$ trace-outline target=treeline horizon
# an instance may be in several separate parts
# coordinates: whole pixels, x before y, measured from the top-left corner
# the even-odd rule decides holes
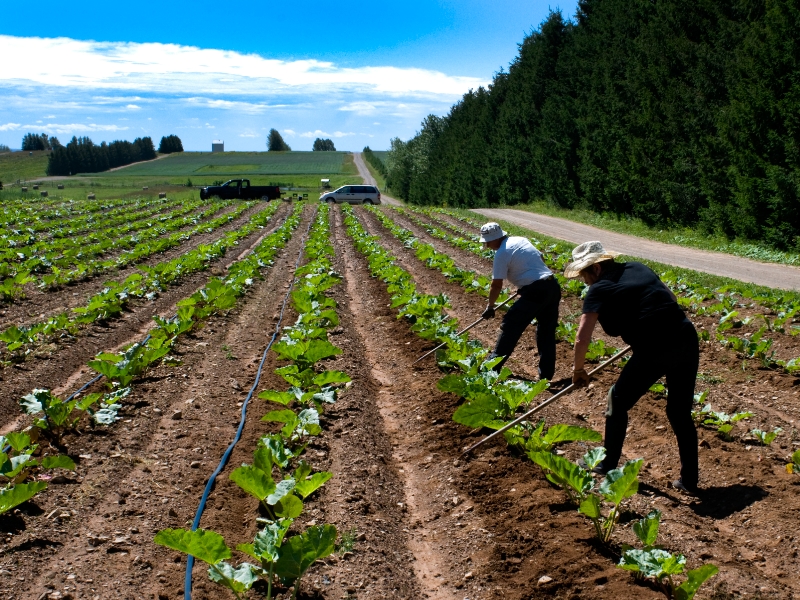
[[[64,146],[55,147],[49,156],[47,170],[47,175],[73,175],[79,173],[96,173],[142,161],[155,159],[157,155],[152,139],[148,137],[137,138],[132,142],[119,140],[108,143],[94,144],[89,137],[74,137]]]
[[[581,208],[639,218],[653,226],[690,226],[731,237],[763,241],[778,248],[800,250],[800,24],[800,6],[791,0],[580,0],[574,20],[565,20],[560,12],[552,12],[540,27],[525,37],[510,68],[496,74],[490,86],[467,92],[445,117],[427,116],[416,136],[406,142],[395,138],[386,161],[387,183],[396,194],[412,203],[474,207],[543,201],[565,208]]]

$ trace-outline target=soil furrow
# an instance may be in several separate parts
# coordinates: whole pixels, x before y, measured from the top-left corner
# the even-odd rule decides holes
[[[134,301],[122,317],[104,326],[93,324],[86,328],[80,335],[53,348],[44,347],[37,352],[35,359],[0,371],[3,383],[0,393],[0,423],[6,424],[17,420],[19,413],[18,401],[21,396],[30,392],[34,387],[52,389],[61,388],[67,380],[73,378],[74,373],[86,373],[88,378],[94,374],[84,365],[99,352],[113,349],[131,340],[143,330],[150,327],[154,315],[166,316],[171,313],[176,302],[188,296],[205,283],[210,277],[224,273],[224,269],[237,259],[237,253],[228,252],[208,270],[194,273],[183,278],[180,284],[170,287],[152,302],[140,300]],[[266,229],[258,231],[240,241],[240,247],[246,248],[266,233],[273,231],[285,220],[285,210],[281,208],[280,214],[273,217]]]
[[[35,600],[49,590],[71,595],[75,598],[168,599],[182,597],[185,558],[152,542],[155,533],[165,527],[187,527],[195,513],[205,482],[235,434],[244,397],[255,376],[262,352],[272,334],[300,247],[300,234],[295,235],[249,294],[228,315],[211,318],[203,328],[180,339],[173,352],[182,362],[178,367],[159,366],[135,386],[133,394],[127,398],[124,419],[105,434],[86,434],[67,438],[70,453],[81,454],[77,480],[68,485],[52,486],[27,508],[30,526],[3,548],[3,567],[26,575],[25,592],[16,585],[2,590],[4,597]],[[203,526],[217,528],[233,544],[251,539],[255,528],[254,509],[241,492],[229,498],[227,470],[221,477],[208,503]],[[230,463],[232,469],[248,457],[264,427],[259,423],[261,400],[254,400],[243,438]],[[206,596],[200,583],[195,598],[220,598],[220,588]],[[194,573],[196,583],[207,578],[201,562]],[[311,213],[307,210],[301,228],[306,226]],[[265,366],[265,373],[271,372],[275,361]],[[57,506],[63,509],[47,517]]]

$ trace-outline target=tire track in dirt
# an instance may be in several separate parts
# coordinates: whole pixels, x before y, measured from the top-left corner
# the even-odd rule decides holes
[[[107,281],[121,281],[144,266],[151,267],[158,263],[171,260],[203,244],[212,243],[228,232],[238,229],[250,219],[254,214],[263,209],[262,205],[256,205],[242,213],[239,217],[209,233],[201,233],[164,252],[154,254],[142,261],[122,268],[103,272],[79,282],[69,284],[58,290],[43,291],[29,285],[27,297],[21,301],[5,307],[0,312],[0,331],[13,324],[19,327],[46,319],[85,304],[87,298],[101,291]],[[215,214],[213,218],[217,218],[235,210],[236,206],[232,205]],[[187,228],[192,228],[197,225],[191,225]],[[282,209],[275,214],[280,215]]]
[[[165,527],[188,527],[195,512],[206,481],[236,432],[243,399],[254,379],[261,355],[273,332],[283,298],[293,276],[294,263],[301,248],[300,239],[312,213],[306,209],[302,224],[252,291],[229,314],[211,318],[203,328],[180,339],[173,353],[183,361],[178,367],[159,366],[135,387],[132,396],[126,399],[125,418],[105,435],[84,434],[67,440],[71,451],[91,457],[80,460],[78,481],[69,486],[53,486],[34,500],[42,505],[38,523],[3,551],[1,562],[26,575],[29,590],[18,598],[36,600],[47,590],[71,594],[76,598],[182,598],[185,557],[152,543],[153,535]],[[223,532],[231,545],[253,540],[258,501],[252,500],[226,478],[231,469],[244,461],[252,462],[252,450],[267,427],[260,423],[260,400],[253,400],[243,437],[209,500],[202,525]],[[194,575],[198,600],[220,598],[220,587],[204,586],[205,570],[199,560]],[[57,506],[72,512],[69,519],[50,521],[44,517]],[[37,546],[48,548],[49,559],[43,562],[36,551]],[[265,364],[265,375],[275,367],[274,357]]]
[[[20,414],[17,402],[21,396],[28,393],[35,387],[51,389],[62,388],[66,381],[75,379],[83,374],[94,374],[84,365],[99,352],[116,348],[132,339],[138,339],[139,332],[150,327],[153,315],[159,314],[163,316],[170,313],[176,302],[191,294],[210,278],[224,273],[225,268],[237,259],[237,255],[229,251],[208,269],[186,276],[179,285],[170,287],[152,302],[139,300],[133,303],[124,315],[105,326],[92,324],[69,343],[61,344],[52,355],[44,351],[37,353],[35,361],[23,363],[0,371],[3,384],[0,394],[0,421],[7,430],[9,422],[17,422]],[[286,218],[282,208],[266,227],[239,241],[240,248],[249,246],[262,237],[278,228]]]

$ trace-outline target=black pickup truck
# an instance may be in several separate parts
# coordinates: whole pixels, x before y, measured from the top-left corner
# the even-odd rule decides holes
[[[259,199],[266,201],[282,197],[279,186],[251,186],[249,179],[234,179],[226,182],[220,186],[209,186],[201,188],[200,193],[200,198],[204,200],[215,196],[224,199],[240,199],[244,200]]]

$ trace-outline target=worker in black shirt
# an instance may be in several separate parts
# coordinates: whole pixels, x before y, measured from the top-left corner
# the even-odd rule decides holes
[[[605,250],[600,242],[592,241],[580,245],[573,250],[573,262],[565,268],[566,278],[581,277],[589,287],[584,300],[583,309],[574,349],[573,384],[587,385],[589,378],[584,368],[585,356],[597,320],[608,335],[621,337],[634,351],[616,383],[609,389],[605,434],[606,457],[594,471],[604,474],[618,466],[628,424],[628,412],[652,385],[665,375],[668,392],[666,414],[677,439],[681,463],[680,478],[672,483],[675,488],[692,493],[698,490],[698,465],[697,434],[691,414],[695,384],[699,362],[699,346],[696,330],[679,307],[674,295],[651,269],[638,262],[617,263],[613,259],[617,254]]]

